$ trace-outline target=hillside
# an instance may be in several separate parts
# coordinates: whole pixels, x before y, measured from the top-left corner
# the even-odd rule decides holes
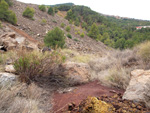
[[[57,26],[61,27],[61,23],[64,23],[66,27],[67,26],[70,26],[71,28],[70,34],[71,34],[73,38],[71,39],[67,38],[66,40],[67,44],[66,44],[68,48],[77,50],[82,52],[86,52],[95,53],[95,52],[104,53],[107,47],[102,43],[97,41],[90,38],[86,35],[84,38],[80,37],[80,35],[74,33],[77,31],[81,32],[79,33],[85,32],[83,33],[87,34],[87,32],[82,29],[71,24],[65,19],[57,14],[54,16],[49,15],[45,12],[40,11],[37,5],[30,4],[26,4],[13,0],[13,6],[9,8],[12,10],[16,13],[18,21],[17,24],[19,24],[15,27],[24,31],[37,40],[42,41],[44,37],[49,30],[51,30]],[[35,9],[34,21],[24,17],[22,15],[23,12],[27,6],[32,7]],[[46,20],[46,24],[44,25],[42,25],[42,19],[44,19]],[[65,33],[67,36],[67,33],[64,26],[64,28],[61,28]],[[77,41],[74,40],[77,39]]]
[[[136,30],[134,25],[140,24],[145,25],[149,24],[149,21],[131,20],[133,19],[119,21],[116,19],[110,20],[105,16],[91,10],[89,7],[76,5],[70,6],[63,5],[55,7],[51,7],[42,5],[30,4],[19,2],[15,0],[0,0],[0,113],[149,113],[150,111],[150,40],[150,28]],[[126,23],[131,23],[126,28]]]
[[[85,28],[88,33],[92,32],[96,32],[96,34],[89,34],[90,37],[103,42],[105,45],[110,46],[114,48],[124,49],[127,48],[131,48],[140,43],[146,40],[149,40],[149,29],[150,28],[137,30],[136,27],[136,26],[143,25],[150,25],[150,21],[146,21],[133,19],[119,19],[112,17],[105,16],[96,12],[85,6],[81,6],[75,5],[70,8],[70,10],[66,9],[67,13],[66,19],[73,23],[77,26],[82,26],[82,28]],[[59,8],[58,6],[58,9],[64,11],[65,9],[65,7]],[[95,24],[97,25],[94,25]],[[95,29],[92,29],[93,28]]]

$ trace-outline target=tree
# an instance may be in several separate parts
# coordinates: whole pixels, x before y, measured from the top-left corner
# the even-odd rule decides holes
[[[44,42],[46,46],[54,48],[57,47],[63,48],[65,44],[65,40],[64,33],[60,28],[56,27],[56,28],[48,32],[44,39]]]
[[[54,15],[54,10],[51,6],[48,10],[48,14],[52,15],[53,17]]]
[[[23,13],[23,16],[31,19],[33,18],[35,12],[33,8],[27,7]]]
[[[41,11],[45,12],[46,10],[46,6],[44,5],[40,5],[39,8]]]
[[[97,39],[99,35],[99,31],[97,25],[94,23],[91,28],[88,35],[92,38]]]
[[[115,44],[115,48],[117,48],[124,49],[125,47],[125,40],[126,39],[122,38],[118,40],[117,40]]]

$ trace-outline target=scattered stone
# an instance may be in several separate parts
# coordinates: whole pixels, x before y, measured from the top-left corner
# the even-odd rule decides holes
[[[5,72],[13,73],[17,71],[15,70],[13,65],[6,65],[5,68]]]
[[[18,78],[17,80],[17,76],[11,73],[0,72],[0,87],[2,87],[8,85],[13,85],[16,81],[17,83]]]
[[[128,87],[127,88],[123,96],[123,99],[131,100],[140,102],[144,102],[146,105],[146,106],[150,107],[150,97],[149,99],[150,95],[150,70],[145,70],[147,71],[141,70],[135,70],[131,72],[131,76],[132,76]]]
[[[149,113],[150,111],[150,109],[146,108],[145,105],[139,102],[136,102],[128,100],[123,100],[122,98],[122,94],[117,94],[110,96],[106,96],[106,95],[98,97],[99,98],[93,97],[89,97],[86,99],[82,101],[81,102],[79,105],[74,105],[70,104],[69,103],[68,108],[66,111],[65,109],[63,110],[64,112],[79,113]]]

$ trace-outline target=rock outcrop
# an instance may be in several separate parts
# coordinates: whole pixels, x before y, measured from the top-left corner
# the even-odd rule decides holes
[[[6,65],[5,68],[5,72],[13,73],[17,70],[15,70],[13,65]]]
[[[126,90],[123,96],[123,99],[131,100],[140,102],[144,102],[146,105],[146,106],[150,107],[150,70],[135,70],[131,72],[131,79],[129,85]]]
[[[11,73],[0,72],[0,87],[2,87],[7,85],[11,85],[15,84],[18,79],[17,80],[17,76]]]
[[[8,32],[0,36],[0,50],[7,51],[17,49],[24,48],[22,49],[34,50],[38,50],[38,45],[32,42],[31,42],[24,37],[17,36],[15,32]]]
[[[90,76],[89,69],[90,69],[88,65],[84,63],[83,63],[67,62],[63,64],[57,69],[59,70],[56,70],[55,74],[58,75],[64,76],[68,78],[70,82],[70,84],[75,85],[84,83],[88,82],[89,78],[88,80],[89,74]]]

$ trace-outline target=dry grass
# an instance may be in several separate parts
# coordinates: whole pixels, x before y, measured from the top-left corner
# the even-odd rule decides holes
[[[150,62],[150,42],[148,41],[149,42],[145,42],[139,45],[138,48],[139,49],[138,53],[145,62]]]
[[[80,53],[74,50],[68,49],[63,49],[62,52],[67,58],[66,60],[74,62],[83,63],[88,63],[93,59],[98,58],[98,55],[88,54]]]
[[[122,51],[118,50],[112,53],[107,54],[107,55],[100,58],[99,59],[91,60],[89,63],[91,70],[91,75],[90,79],[93,80],[98,80],[105,85],[109,86],[118,87],[116,88],[126,89],[127,86],[129,82],[130,78],[130,72],[135,69],[141,67],[139,64],[141,63],[141,61],[135,51],[131,50],[126,50]]]
[[[37,87],[36,85],[32,84],[29,86],[28,86],[25,84],[23,84],[19,83],[11,87],[4,87],[0,89],[0,113],[44,113],[42,109],[38,108],[40,107],[39,97],[40,99],[42,90]]]

